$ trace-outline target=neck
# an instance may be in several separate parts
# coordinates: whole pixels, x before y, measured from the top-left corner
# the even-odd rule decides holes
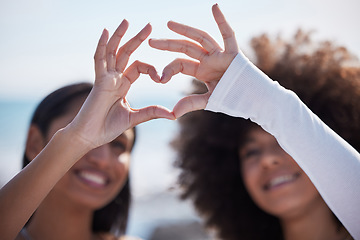
[[[321,202],[311,209],[307,209],[299,214],[281,219],[281,223],[285,240],[299,240],[303,239],[312,240],[342,240],[346,238],[347,234],[344,228],[339,226],[333,214],[324,201],[321,198]]]
[[[49,194],[36,211],[29,224],[27,229],[33,240],[43,239],[64,240],[62,239],[77,240],[88,240],[93,238],[93,234],[91,228],[93,214],[93,210],[77,205],[72,204],[68,201],[64,200],[59,202],[59,198],[55,199],[57,197]]]

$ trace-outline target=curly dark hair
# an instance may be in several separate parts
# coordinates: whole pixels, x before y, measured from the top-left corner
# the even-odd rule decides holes
[[[201,110],[187,114],[179,119],[180,129],[178,134],[171,144],[178,153],[175,165],[181,169],[178,181],[183,191],[181,197],[185,199],[192,199],[196,208],[205,221],[205,227],[214,230],[220,239],[283,239],[280,223],[278,219],[258,208],[246,191],[240,172],[240,161],[238,151],[244,137],[252,127],[258,126],[249,120],[231,117],[224,114]],[[266,34],[253,38],[251,44],[254,53],[256,65],[272,79],[278,81],[282,86],[295,92],[304,103],[330,127],[354,147],[358,151],[360,151],[360,74],[359,61],[346,48],[337,46],[329,41],[321,42],[314,42],[311,38],[311,33],[298,30],[290,41],[285,41],[279,36],[272,38]],[[202,93],[207,91],[206,87],[198,81],[193,81],[194,93]]]

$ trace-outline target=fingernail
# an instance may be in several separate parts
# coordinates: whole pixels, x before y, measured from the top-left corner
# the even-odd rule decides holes
[[[105,38],[106,34],[108,31],[106,28],[104,28],[101,35],[101,38]]]

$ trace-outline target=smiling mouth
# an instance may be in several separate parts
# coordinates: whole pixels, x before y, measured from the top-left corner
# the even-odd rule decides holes
[[[277,177],[276,177],[272,179],[264,186],[264,190],[270,190],[281,186],[295,181],[295,180],[299,178],[300,174],[301,173],[296,173],[292,174],[284,175]]]
[[[100,187],[104,187],[107,185],[108,181],[106,177],[100,174],[87,171],[80,171],[79,170],[78,175],[82,181],[86,183],[88,185],[99,188]]]

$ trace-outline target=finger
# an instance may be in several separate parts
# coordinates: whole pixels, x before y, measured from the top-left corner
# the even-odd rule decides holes
[[[116,61],[116,71],[121,72],[123,72],[127,64],[131,54],[136,50],[139,46],[150,34],[152,30],[150,23],[149,23],[134,37],[131,39],[119,49],[117,54]]]
[[[127,20],[124,19],[118,27],[110,39],[107,45],[106,51],[107,57],[107,69],[110,70],[114,70],[115,72],[116,57],[117,53],[117,49],[121,40],[125,33],[128,28],[129,24]]]
[[[144,74],[148,74],[151,78],[153,80],[156,82],[160,82],[160,77],[157,72],[155,68],[151,65],[138,61],[136,61],[132,64],[125,70],[124,75],[130,82],[131,84],[138,78],[141,73]]]
[[[132,126],[135,126],[143,122],[145,122],[154,119],[161,118],[165,118],[171,120],[175,120],[175,116],[174,115],[171,111],[166,108],[162,106],[150,106],[145,108],[137,109],[132,109],[133,111],[130,115],[130,122]]]
[[[174,52],[178,52],[183,53],[192,58],[196,59],[200,61],[208,54],[208,51],[193,42],[186,40],[182,40],[160,39],[150,39],[149,41],[149,45],[154,48],[161,50],[165,50]]]
[[[203,109],[206,107],[210,95],[209,91],[208,93],[202,94],[191,95],[183,98],[176,104],[173,110],[174,115],[177,119],[178,118],[189,112],[190,112]]]
[[[236,41],[235,34],[233,30],[226,20],[217,3],[212,8],[213,15],[216,22],[222,35],[224,42],[225,52],[237,52],[238,50],[237,42]]]
[[[208,52],[213,52],[218,49],[222,49],[221,48],[215,40],[207,33],[203,31],[186,25],[171,21],[169,21],[167,25],[168,25],[169,29],[179,34],[187,37],[196,41],[202,45]]]
[[[200,63],[191,60],[185,59],[175,59],[175,60],[166,66],[163,71],[161,79],[161,83],[165,83],[169,81],[171,77],[179,73],[181,73],[195,77],[199,64]]]
[[[94,57],[95,69],[95,73],[96,79],[102,76],[106,73],[106,46],[109,35],[109,31],[108,33],[107,29],[104,29],[98,43],[95,53]]]
[[[162,73],[161,82],[164,83],[168,82],[171,78],[173,76],[179,73],[181,73],[195,77],[196,77],[196,73],[198,69],[199,63],[191,60],[185,59],[175,59],[174,61],[167,65],[164,69]]]

